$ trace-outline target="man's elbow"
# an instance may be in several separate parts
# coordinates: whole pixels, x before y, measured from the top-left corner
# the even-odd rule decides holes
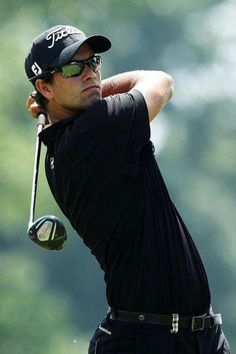
[[[172,77],[168,74],[164,72],[159,72],[162,77],[162,86],[161,84],[162,90],[159,90],[159,91],[163,97],[163,103],[165,103],[169,101],[172,97],[174,93],[174,81]]]
[[[157,72],[157,78],[154,90],[153,89],[153,94],[152,98],[149,102],[148,108],[149,112],[149,120],[152,121],[164,107],[166,105],[173,95],[174,91],[174,82],[172,77],[164,72]]]
[[[173,78],[169,75],[167,73],[167,79],[168,89],[169,95],[169,99],[171,99],[174,93],[174,82]]]

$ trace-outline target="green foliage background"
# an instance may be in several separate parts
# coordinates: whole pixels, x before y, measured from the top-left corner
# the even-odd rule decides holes
[[[89,337],[106,310],[103,276],[96,263],[56,206],[49,192],[41,163],[37,209],[38,216],[46,214],[57,214],[66,225],[69,236],[67,247],[62,252],[49,252],[39,249],[28,240],[26,234],[29,212],[36,126],[27,113],[25,101],[32,88],[25,75],[23,65],[26,54],[33,38],[48,27],[57,24],[71,24],[79,27],[89,34],[102,33],[110,37],[113,43],[112,50],[103,57],[103,76],[107,77],[119,72],[136,69],[159,69],[170,73],[175,81],[175,95],[171,102],[152,124],[152,138],[156,147],[156,156],[172,196],[191,232],[198,246],[207,270],[212,291],[212,301],[215,311],[223,314],[224,330],[231,344],[232,352],[236,351],[235,330],[236,296],[235,206],[236,188],[236,129],[235,108],[236,86],[236,31],[235,26],[236,6],[234,1],[198,0],[145,0],[117,1],[113,0],[79,1],[43,0],[39,2],[10,0],[0,3],[0,74],[1,78],[0,93],[1,136],[0,143],[0,195],[1,201],[0,230],[0,353],[5,354],[44,354],[86,353]]]

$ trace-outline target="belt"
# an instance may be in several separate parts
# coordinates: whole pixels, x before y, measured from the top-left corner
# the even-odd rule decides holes
[[[197,331],[202,331],[207,328],[211,328],[217,325],[222,324],[221,314],[205,314],[201,316],[186,317],[182,317],[177,314],[168,315],[147,313],[138,312],[134,312],[119,310],[111,310],[110,314],[109,316],[111,320],[117,320],[129,322],[138,323],[154,324],[164,326],[169,326],[171,329],[171,333],[177,333],[179,328],[189,328],[192,332]]]

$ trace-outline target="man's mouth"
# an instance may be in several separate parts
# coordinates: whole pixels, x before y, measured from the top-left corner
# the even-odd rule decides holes
[[[100,86],[95,84],[96,85],[91,85],[83,89],[83,93],[84,92],[91,90],[100,90],[101,89]]]

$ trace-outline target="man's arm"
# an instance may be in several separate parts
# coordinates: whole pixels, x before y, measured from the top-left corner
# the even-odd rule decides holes
[[[163,107],[169,101],[173,94],[173,81],[171,77],[167,74],[161,71],[131,71],[133,72],[122,73],[106,79],[102,81],[102,96],[105,97],[119,93],[129,92],[132,89],[136,89],[140,91],[144,97],[147,105],[149,116],[149,121],[153,120]]]

